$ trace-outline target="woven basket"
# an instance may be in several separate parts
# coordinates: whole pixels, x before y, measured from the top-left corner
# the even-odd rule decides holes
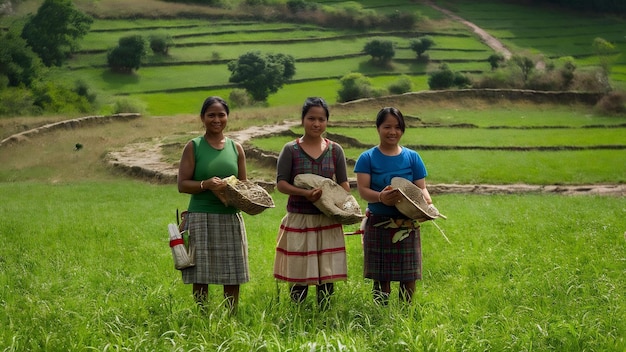
[[[426,201],[420,188],[416,185],[408,180],[401,177],[394,177],[391,181],[391,187],[399,190],[403,197],[401,198],[400,202],[396,204],[396,208],[407,217],[422,222],[435,219],[439,217],[446,218],[444,215],[440,214],[438,210],[432,205],[429,205]]]
[[[250,215],[257,215],[269,208],[274,208],[275,206],[273,200],[269,194],[265,189],[253,182],[246,180],[242,181],[233,176],[222,179],[226,182],[227,186],[224,191],[225,206],[232,206]]]
[[[342,187],[333,180],[328,178],[313,174],[299,174],[294,179],[294,185],[301,188],[312,189],[318,188],[322,190],[322,195],[319,200],[313,203],[315,206],[327,216],[339,223],[346,225],[360,223],[364,216],[361,212],[360,206],[354,197]]]

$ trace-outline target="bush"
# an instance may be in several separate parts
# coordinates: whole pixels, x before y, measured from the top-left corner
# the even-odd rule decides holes
[[[440,66],[439,70],[429,73],[428,83],[430,90],[436,90],[447,89],[453,86],[455,78],[454,72],[452,72],[446,64]]]
[[[229,101],[233,107],[244,107],[249,106],[253,103],[253,99],[250,95],[245,89],[236,88],[231,91],[229,95]]]
[[[146,109],[144,103],[136,100],[126,98],[122,98],[114,101],[113,112],[114,114],[123,113],[137,113],[144,114]]]
[[[18,116],[37,115],[41,113],[41,108],[34,105],[34,96],[30,90],[22,87],[11,87],[0,90],[0,101],[3,101],[0,105],[0,116]]]
[[[412,82],[408,75],[401,75],[399,79],[389,85],[388,89],[391,94],[401,94],[409,92],[412,90]]]
[[[624,92],[613,91],[603,96],[600,101],[596,105],[596,109],[597,109],[604,114],[612,115],[617,114],[621,114],[626,112],[626,93]]]
[[[170,47],[173,42],[171,36],[167,34],[154,34],[149,37],[149,41],[151,50],[156,54],[167,55]]]
[[[338,92],[338,102],[345,102],[362,98],[372,97],[373,93],[370,79],[360,73],[349,73],[341,78],[340,81],[341,87]]]
[[[608,92],[612,90],[609,83],[608,78],[602,70],[597,70],[595,71],[591,71],[579,72],[574,78],[571,85],[571,90],[579,91],[594,92]]]

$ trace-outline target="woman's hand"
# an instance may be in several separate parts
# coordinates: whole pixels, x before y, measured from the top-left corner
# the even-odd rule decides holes
[[[221,179],[222,178],[217,177],[213,177],[202,181],[202,187],[204,190],[208,190],[212,191],[215,195],[224,205],[229,206],[225,197],[224,190],[227,186],[226,182]]]
[[[385,205],[389,206],[393,206],[398,203],[399,203],[402,198],[402,194],[396,189],[391,188],[390,186],[386,186],[379,194],[379,201]]]
[[[322,189],[316,188],[318,189],[313,189],[308,192],[307,193],[305,197],[308,200],[311,202],[315,202],[320,199],[320,198],[322,194]]]
[[[223,190],[226,186],[226,182],[221,179],[222,178],[216,177],[212,177],[212,178],[205,180],[202,181],[202,185],[204,190],[219,191]]]

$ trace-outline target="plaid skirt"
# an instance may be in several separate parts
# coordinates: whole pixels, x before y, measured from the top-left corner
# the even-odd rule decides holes
[[[195,266],[182,270],[182,279],[185,284],[195,283],[202,284],[238,285],[249,281],[248,253],[248,246],[244,222],[240,213],[228,214],[188,213],[189,246],[195,247]]]
[[[274,277],[279,280],[301,285],[318,285],[347,279],[347,262],[343,229],[342,225],[334,222],[324,214],[308,214],[288,213],[281,221],[278,237],[274,267]]]
[[[364,231],[363,239],[364,255],[364,277],[383,282],[392,281],[406,282],[422,279],[422,260],[420,230],[419,226],[409,234],[409,236],[395,243],[391,242],[394,234],[399,228],[385,228],[385,226],[373,226],[388,221],[390,217],[377,216],[372,214],[367,219]]]

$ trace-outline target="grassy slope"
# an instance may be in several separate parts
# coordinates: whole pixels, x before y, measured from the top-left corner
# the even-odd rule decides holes
[[[189,112],[175,117],[145,117],[130,123],[113,123],[42,135],[0,151],[1,232],[7,242],[0,250],[0,346],[7,351],[46,350],[143,350],[150,351],[227,350],[460,351],[580,350],[623,351],[626,347],[624,240],[626,217],[622,198],[604,197],[436,195],[435,202],[449,219],[439,224],[453,243],[447,244],[432,224],[423,225],[424,280],[419,282],[414,305],[407,307],[393,303],[384,309],[371,304],[371,282],[362,278],[362,255],[359,237],[346,237],[350,280],[337,285],[336,301],[329,312],[317,312],[311,298],[304,306],[291,305],[283,288],[278,302],[277,288],[271,276],[276,230],[284,211],[285,197],[273,192],[278,207],[255,217],[245,216],[249,238],[252,281],[242,287],[241,310],[237,318],[229,318],[221,308],[220,289],[212,286],[210,307],[204,312],[195,308],[188,287],[181,284],[179,273],[173,269],[164,226],[174,220],[174,209],[185,209],[188,197],[177,193],[173,185],[155,185],[124,178],[105,167],[101,158],[107,152],[133,142],[168,136],[194,136],[200,129],[195,110],[207,92],[175,94],[175,99],[184,101]],[[569,112],[549,107],[528,117],[529,106],[517,105],[497,109],[481,102],[430,102],[401,107],[404,112],[445,123],[472,122],[486,127],[498,116],[497,124],[516,126],[547,123],[578,126],[593,122],[616,121],[587,112]],[[305,84],[297,84],[298,99],[291,98],[285,89],[273,97],[283,108],[235,110],[229,125],[233,129],[297,118],[301,97],[311,91]],[[361,106],[333,107],[333,121],[372,119],[379,106],[372,101]],[[0,120],[2,134],[66,117],[65,116]],[[120,9],[130,9],[147,3],[122,1]],[[72,151],[75,142],[83,142],[85,148],[79,153]],[[167,95],[155,94],[161,104],[167,105]]]

